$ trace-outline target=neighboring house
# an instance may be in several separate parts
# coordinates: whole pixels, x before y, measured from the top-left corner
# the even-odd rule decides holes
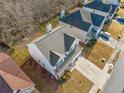
[[[9,56],[3,53],[0,53],[0,93],[32,93],[33,89],[34,91],[34,87],[35,85],[34,84],[28,77],[16,64]]]
[[[111,20],[113,17],[116,11],[119,4],[118,2],[117,4],[117,0],[113,0],[113,2],[111,2],[108,0],[95,0],[89,3],[84,5],[84,7],[87,11],[100,15],[104,16],[106,18],[106,22],[108,20]],[[116,3],[113,3],[114,2]]]
[[[65,16],[62,16],[64,17],[60,19],[60,24],[63,25],[64,25],[68,27],[67,29],[71,28],[72,29],[76,32],[72,32],[74,33],[78,33],[74,35],[76,36],[75,37],[79,38],[83,43],[88,43],[91,39],[96,38],[97,38],[98,34],[101,30],[103,27],[105,21],[105,17],[97,14],[95,14],[86,10],[87,9],[82,8],[78,10],[77,11]],[[71,30],[70,31],[71,33]]]
[[[55,29],[57,30],[50,32],[42,37],[39,38],[28,44],[28,48],[31,56],[44,68],[50,73],[57,79],[61,79],[59,78],[67,71],[72,69],[75,64],[76,61],[81,54],[82,49],[79,44],[80,40],[78,38],[74,37],[75,31],[72,30],[72,31],[65,26],[60,27]],[[72,33],[74,34],[69,34]]]

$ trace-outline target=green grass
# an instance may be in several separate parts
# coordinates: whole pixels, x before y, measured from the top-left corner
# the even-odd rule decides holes
[[[16,62],[19,66],[23,65],[28,57],[29,57],[29,53],[27,48],[16,48],[12,50],[10,54],[10,55]]]
[[[121,0],[122,3],[124,3],[124,0]]]

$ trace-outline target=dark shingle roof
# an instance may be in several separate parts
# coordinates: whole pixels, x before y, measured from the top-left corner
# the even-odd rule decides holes
[[[0,78],[0,93],[13,93],[13,91],[6,82],[2,77],[1,75]]]
[[[72,37],[66,34],[64,34],[64,40],[66,52],[67,50],[68,52],[71,47],[75,39],[75,38]]]
[[[89,29],[91,25],[91,24],[86,22],[82,20],[82,17],[80,11],[77,11],[73,13],[64,17],[65,18],[59,19],[63,22],[66,23],[78,28],[87,32]]]
[[[112,8],[110,12],[110,14],[113,14],[115,11],[117,7],[117,5],[112,5],[111,4]]]
[[[51,51],[50,52],[50,62],[52,66],[55,66],[58,61],[60,57]]]
[[[109,12],[111,8],[112,7],[108,4],[101,3],[103,2],[100,0],[94,0],[94,1],[89,3],[83,6],[86,7],[98,10],[105,12]]]
[[[97,14],[91,13],[90,14],[92,19],[93,25],[100,26],[102,23],[105,17]]]

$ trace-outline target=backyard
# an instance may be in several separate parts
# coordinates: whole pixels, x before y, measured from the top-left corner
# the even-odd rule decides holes
[[[94,84],[79,72],[75,69],[71,72],[71,78],[67,81],[60,86],[62,87],[59,87],[55,93],[89,93],[89,92],[93,85]]]
[[[123,17],[124,17],[124,9],[120,8],[118,12],[117,11],[118,16]]]
[[[44,69],[34,61],[30,60],[31,63],[27,62],[26,64],[21,67],[24,71],[33,81],[36,85],[36,87],[40,92],[41,93],[88,93],[91,88],[93,85],[93,83],[86,78],[86,77],[81,74],[76,70],[75,69],[71,72],[71,76],[69,80],[68,80],[63,83],[59,84],[55,79],[51,79],[50,76],[50,74]]]
[[[93,63],[94,64],[100,68],[103,69],[103,68],[111,56],[114,50],[114,49],[110,47],[104,43],[102,41],[98,40],[95,45],[91,48],[84,49],[83,54],[83,56]],[[103,57],[104,58],[107,60],[104,62],[102,62]]]
[[[110,33],[113,38],[117,40],[119,35],[123,35],[122,36],[124,35],[124,31],[123,26],[124,28],[124,26],[116,22],[112,21],[113,22],[104,26],[104,30]],[[123,28],[123,31],[122,30]]]

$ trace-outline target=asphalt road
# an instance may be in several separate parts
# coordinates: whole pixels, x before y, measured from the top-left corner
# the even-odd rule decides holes
[[[103,92],[104,93],[123,93],[124,85],[124,52],[123,52],[118,61],[117,65],[115,67],[112,75],[105,88]]]

